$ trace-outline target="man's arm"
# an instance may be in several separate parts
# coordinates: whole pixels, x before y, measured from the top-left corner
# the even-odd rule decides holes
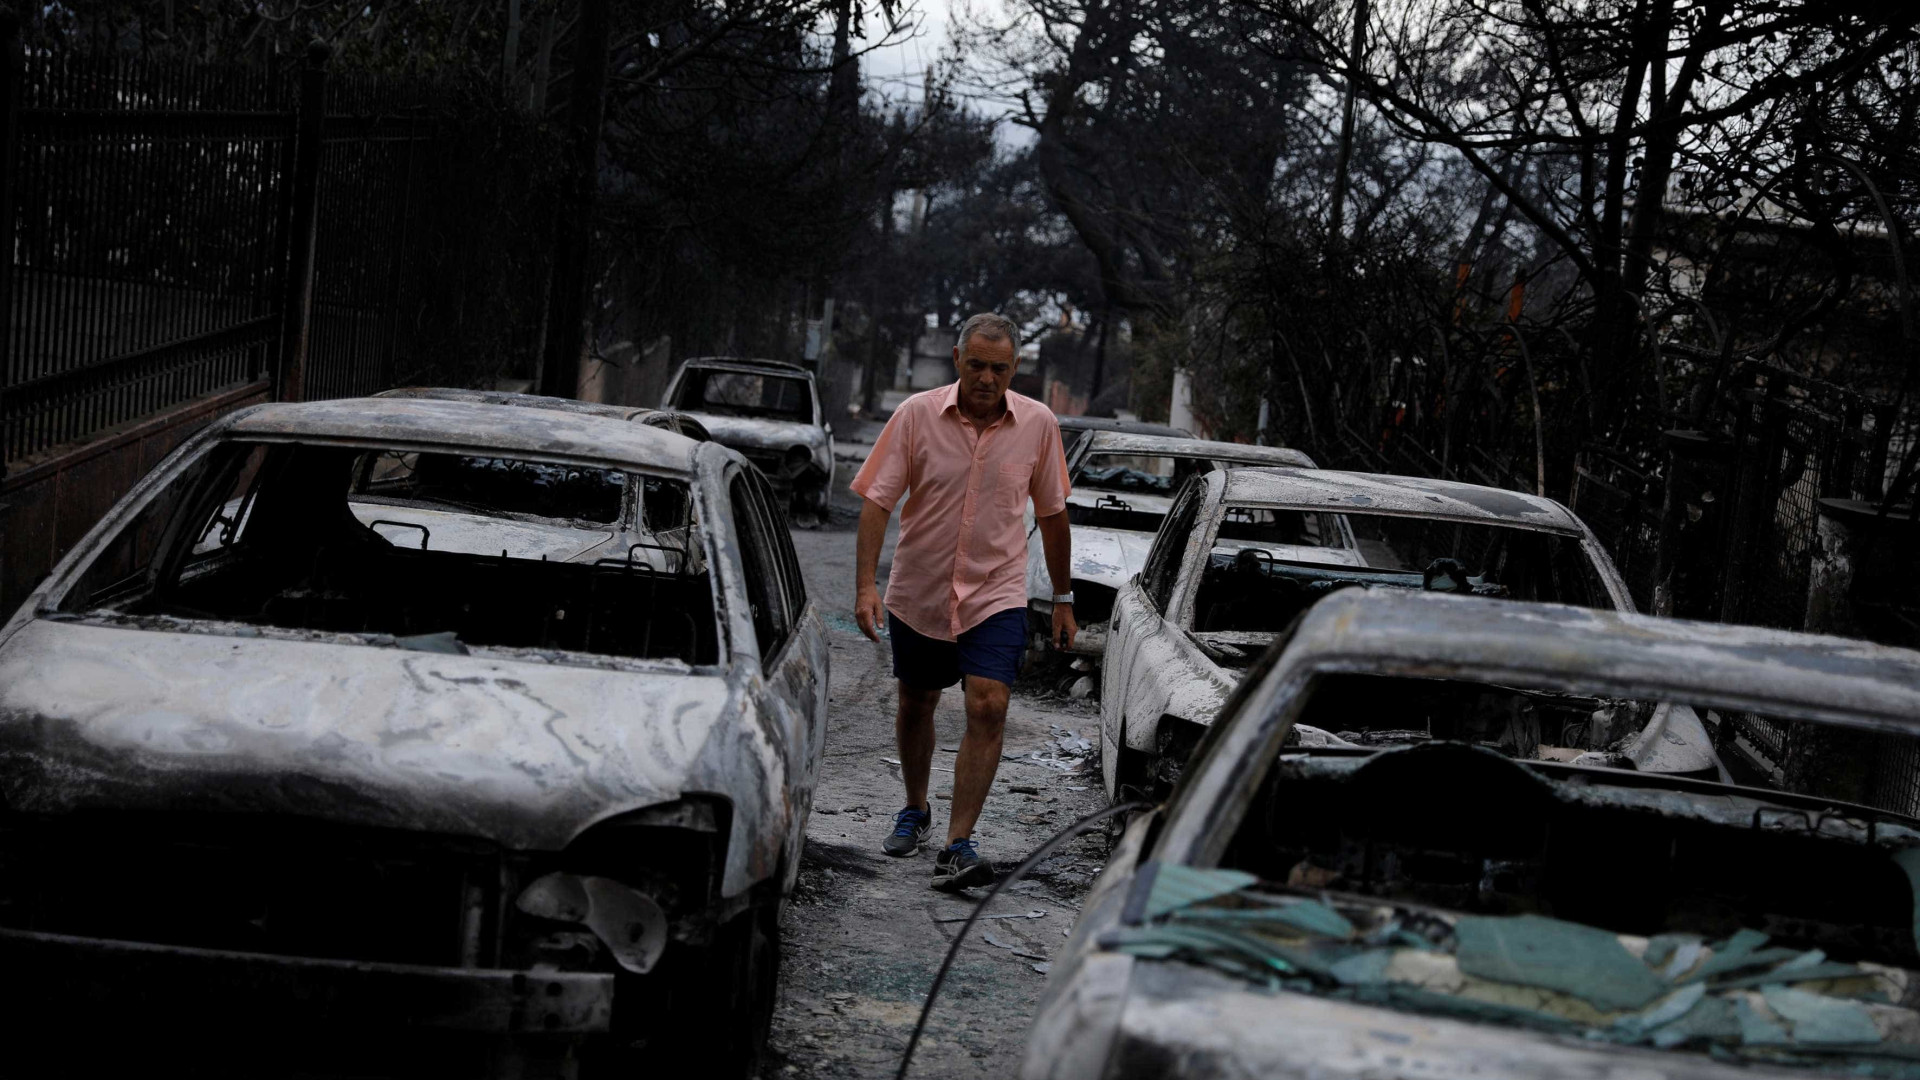
[[[1070,563],[1070,531],[1067,512],[1063,510],[1052,515],[1038,518],[1036,523],[1041,535],[1044,555],[1054,595],[1071,592]],[[1061,649],[1070,648],[1077,634],[1078,628],[1071,603],[1054,603],[1052,609],[1052,644]]]
[[[875,643],[880,640],[878,632],[885,619],[884,608],[877,586],[877,570],[879,558],[891,512],[870,499],[863,499],[857,537],[855,618],[862,632]]]

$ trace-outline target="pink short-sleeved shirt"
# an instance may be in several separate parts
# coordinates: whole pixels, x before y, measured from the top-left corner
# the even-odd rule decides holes
[[[1027,547],[1023,515],[1030,496],[1038,518],[1054,515],[1065,509],[1069,485],[1061,435],[1051,410],[1035,400],[1009,392],[1005,414],[981,432],[958,410],[958,383],[910,396],[893,414],[850,489],[891,512],[904,493],[908,494],[885,599],[886,608],[922,636],[949,641],[998,612],[1024,606]]]

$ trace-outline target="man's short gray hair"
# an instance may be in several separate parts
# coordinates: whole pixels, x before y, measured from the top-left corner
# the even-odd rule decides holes
[[[1019,344],[1018,327],[1009,319],[996,313],[978,313],[967,318],[960,327],[955,347],[963,350],[969,338],[975,335],[982,335],[993,340],[1006,340],[1017,348]]]

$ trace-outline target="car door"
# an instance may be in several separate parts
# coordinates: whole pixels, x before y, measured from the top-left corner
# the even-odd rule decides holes
[[[1103,773],[1110,796],[1117,791],[1119,760],[1123,754],[1130,707],[1144,700],[1141,692],[1153,677],[1152,660],[1143,660],[1142,652],[1164,652],[1164,640],[1172,630],[1165,620],[1188,548],[1188,538],[1197,524],[1205,498],[1204,477],[1195,477],[1180,490],[1159,529],[1142,570],[1119,592],[1109,627],[1109,639],[1103,662],[1102,704]]]
[[[780,731],[790,770],[790,833],[788,840],[785,885],[790,885],[798,867],[798,854],[824,750],[829,660],[823,622],[815,604],[811,601],[779,502],[758,470],[738,469],[731,474],[728,487],[762,672],[761,705]]]
[[[824,748],[829,657],[822,615],[808,590],[782,507],[784,502],[762,473],[750,473],[754,493],[769,524],[772,551],[770,560],[778,569],[781,590],[790,625],[788,644],[768,673],[769,686],[805,719],[810,779],[816,776]]]

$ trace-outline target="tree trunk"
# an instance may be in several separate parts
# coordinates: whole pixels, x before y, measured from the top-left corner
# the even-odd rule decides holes
[[[611,0],[581,0],[575,61],[568,106],[574,189],[574,202],[557,227],[548,331],[539,384],[542,395],[569,398],[576,396],[580,366],[588,348],[591,320],[589,272],[599,173],[598,156],[607,70]]]
[[[1344,235],[1344,211],[1353,140],[1355,134],[1358,88],[1358,76],[1349,76],[1345,90],[1340,137],[1334,168],[1328,226],[1328,236],[1337,243]],[[1369,0],[1355,0],[1349,63],[1356,70],[1363,63],[1366,25],[1369,12]]]

